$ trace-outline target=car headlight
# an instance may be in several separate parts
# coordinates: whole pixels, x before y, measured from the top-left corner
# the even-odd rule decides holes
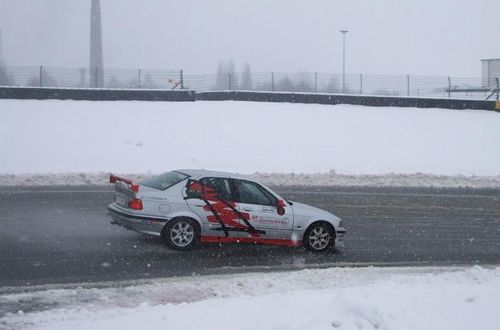
[[[339,222],[339,227],[343,227],[343,222],[341,219]]]

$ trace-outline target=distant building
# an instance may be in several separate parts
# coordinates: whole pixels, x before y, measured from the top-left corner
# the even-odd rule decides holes
[[[482,79],[482,85],[485,86],[496,86],[496,78],[500,78],[500,58],[495,58],[497,59],[483,59],[481,60],[482,68],[482,75],[481,73]]]

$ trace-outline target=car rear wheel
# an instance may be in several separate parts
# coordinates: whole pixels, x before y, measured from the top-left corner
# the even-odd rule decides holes
[[[182,251],[191,249],[195,245],[199,242],[200,232],[199,226],[194,220],[187,218],[178,218],[172,220],[168,222],[163,231],[163,237],[167,246],[173,249]]]
[[[305,231],[303,242],[305,247],[309,250],[315,252],[322,252],[327,250],[330,246],[334,244],[335,238],[333,233],[333,229],[329,224],[322,222],[318,222],[313,224]]]

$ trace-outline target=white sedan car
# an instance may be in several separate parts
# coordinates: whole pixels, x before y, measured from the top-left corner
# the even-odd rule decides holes
[[[115,201],[107,207],[114,223],[138,232],[162,237],[170,248],[178,250],[187,250],[199,243],[257,243],[292,246],[303,246],[312,251],[317,252],[325,251],[330,247],[342,245],[345,230],[340,219],[332,213],[304,204],[286,200],[262,184],[239,175],[227,173],[202,170],[186,170],[168,172],[136,184],[130,180],[111,175],[110,182],[115,184]]]

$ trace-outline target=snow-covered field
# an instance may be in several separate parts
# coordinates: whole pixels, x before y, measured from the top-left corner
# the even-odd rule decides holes
[[[476,267],[466,269],[454,268],[369,268],[336,268],[279,273],[258,273],[162,279],[130,283],[115,283],[112,287],[90,288],[83,287],[58,289],[47,287],[23,293],[4,293],[0,295],[0,307],[9,310],[0,320],[0,328],[47,329],[150,329],[313,329],[458,330],[498,330],[500,326],[500,268],[488,269]],[[46,305],[47,310],[30,312],[22,308],[35,305],[39,309]]]
[[[151,175],[178,168],[202,168],[253,174],[269,183],[345,185],[402,185],[500,187],[500,114],[486,111],[401,108],[379,108],[345,105],[233,102],[160,102],[118,101],[0,100],[0,185],[104,183],[106,172]]]

